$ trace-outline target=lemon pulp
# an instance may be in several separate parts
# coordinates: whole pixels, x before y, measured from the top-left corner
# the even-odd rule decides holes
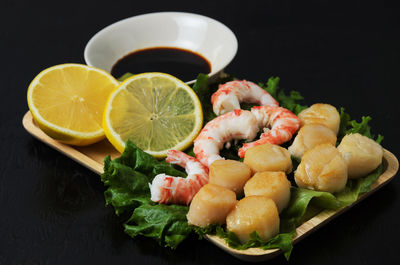
[[[176,78],[170,75],[162,73],[144,73],[129,78],[122,83],[115,91],[111,93],[106,105],[103,121],[103,126],[107,137],[117,150],[123,152],[125,147],[125,143],[128,139],[135,143],[138,147],[156,157],[161,157],[165,156],[167,151],[171,149],[182,150],[189,146],[197,135],[201,128],[203,118],[201,105],[197,96],[190,87]]]
[[[109,95],[119,84],[111,75],[104,71],[96,68],[80,64],[61,64],[46,69],[37,75],[31,83],[28,89],[27,99],[29,108],[36,123],[46,134],[57,140],[68,144],[79,145],[88,145],[104,138],[104,131],[102,127],[102,117],[106,101]]]

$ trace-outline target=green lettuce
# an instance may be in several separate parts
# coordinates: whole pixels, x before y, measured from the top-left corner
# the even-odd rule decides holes
[[[175,205],[153,204],[143,204],[134,210],[131,216],[124,225],[125,232],[132,237],[140,235],[152,238],[162,245],[170,247],[173,249],[177,247],[192,231],[192,227],[188,223],[186,217],[188,210],[188,206]]]
[[[289,259],[293,247],[292,243],[292,239],[295,235],[295,229],[287,233],[281,233],[277,235],[271,239],[267,241],[262,240],[256,231],[252,232],[250,235],[250,240],[244,244],[241,243],[237,237],[233,232],[227,231],[220,227],[217,232],[217,236],[224,238],[227,244],[231,247],[236,249],[243,250],[250,248],[260,248],[265,250],[279,248],[283,252],[286,259]]]
[[[383,171],[383,166],[382,164],[365,177],[357,179],[349,179],[344,190],[338,193],[333,194],[328,192],[315,191],[291,186],[291,199],[288,206],[281,214],[281,231],[291,231],[316,214],[324,209],[336,210],[349,205],[356,201],[360,195],[369,191],[371,186],[379,177]]]
[[[347,134],[355,133],[359,133],[372,139],[374,139],[377,143],[381,143],[384,138],[382,135],[378,134],[377,138],[375,140],[375,137],[371,132],[371,127],[369,126],[369,122],[373,119],[369,116],[362,116],[360,123],[355,120],[351,120],[350,115],[346,113],[344,108],[342,106],[339,111],[340,115],[340,125],[339,129],[338,134],[337,144],[339,144],[342,138]]]
[[[281,89],[279,85],[280,79],[279,77],[270,77],[266,83],[259,83],[259,86],[263,88],[277,100],[281,106],[288,109],[297,115],[299,113],[307,107],[306,105],[301,105],[300,102],[304,99],[299,92],[293,90],[287,95],[285,94],[284,89]]]
[[[120,157],[113,160],[108,156],[104,159],[104,172],[100,177],[107,189],[104,193],[106,205],[112,205],[117,215],[125,213],[131,213],[130,217],[124,224],[125,232],[132,237],[141,235],[153,238],[162,245],[174,248],[191,233],[192,229],[187,222],[186,215],[188,211],[188,206],[168,205],[158,205],[150,200],[150,191],[148,183],[152,181],[155,176],[160,173],[165,173],[169,175],[185,177],[187,175],[176,169],[170,164],[164,161],[159,161],[150,155],[136,147],[132,142],[128,140],[124,151]]]
[[[287,259],[289,259],[293,247],[292,243],[292,239],[295,235],[295,230],[292,230],[282,234],[282,232],[271,239],[267,241],[262,240],[256,231],[255,231],[250,234],[250,240],[244,244],[242,244],[236,234],[228,230],[223,226],[219,224],[215,224],[205,227],[200,227],[192,226],[193,230],[199,237],[199,239],[203,239],[206,234],[212,234],[224,239],[227,244],[232,248],[240,250],[244,250],[250,248],[260,248],[265,250],[268,249],[279,248],[284,254]]]
[[[209,80],[209,79],[208,75],[204,74],[199,74],[192,88],[194,92],[195,92],[199,99],[202,104],[203,109],[205,106],[208,107],[211,105],[210,100],[210,93],[208,84]]]
[[[134,75],[135,74],[133,74],[129,72],[128,72],[124,74],[118,78],[116,79],[121,82],[122,82],[130,77]]]
[[[204,123],[206,123],[216,117],[216,115],[214,114],[211,102],[211,96],[214,91],[214,90],[210,88],[209,83],[209,79],[208,75],[204,74],[199,74],[192,88],[193,90],[197,95],[202,105]]]

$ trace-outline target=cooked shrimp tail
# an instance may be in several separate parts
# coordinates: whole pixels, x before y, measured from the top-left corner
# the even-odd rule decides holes
[[[186,154],[186,153],[176,150],[170,150],[167,152],[167,156],[166,161],[172,164],[175,164],[185,169],[188,176],[187,178],[197,180],[202,186],[208,183],[208,168],[203,165],[195,158]]]
[[[231,111],[235,109],[240,109],[240,102],[253,103],[260,105],[264,105],[279,106],[278,102],[266,91],[262,88],[256,84],[249,81],[243,80],[241,81],[234,81],[228,82],[224,84],[219,85],[219,89],[212,95],[211,100],[213,106],[213,110],[216,115],[224,114]]]
[[[291,139],[293,134],[299,129],[300,125],[300,121],[298,117],[293,113],[287,109],[281,107],[273,106],[256,106],[251,109],[252,115],[253,113],[256,118],[259,129],[264,129],[264,133],[261,134],[260,139],[250,143],[246,143],[240,148],[238,153],[240,157],[244,157],[246,150],[254,146],[255,146],[267,143],[279,145]]]
[[[181,167],[185,168],[186,172],[188,175],[186,178],[170,176],[165,174],[158,174],[149,185],[151,193],[151,200],[159,203],[166,204],[172,203],[175,204],[189,204],[195,194],[199,191],[201,187],[208,183],[208,168],[201,164],[197,159],[177,150],[169,150],[167,153],[167,162],[178,165]]]

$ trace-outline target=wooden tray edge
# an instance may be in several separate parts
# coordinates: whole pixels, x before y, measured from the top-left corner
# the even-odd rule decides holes
[[[33,136],[44,143],[60,152],[75,161],[98,174],[103,174],[103,165],[93,160],[73,147],[59,142],[46,135],[34,122],[32,115],[29,110],[24,116],[22,122],[25,129]]]
[[[296,230],[297,234],[294,239],[294,243],[298,242],[314,231],[334,218],[340,215],[382,187],[388,183],[396,174],[399,167],[399,163],[396,157],[389,151],[384,148],[384,158],[387,164],[386,169],[383,173],[373,185],[370,192],[363,194],[359,199],[352,204],[336,211],[330,210],[325,210],[301,225]],[[59,142],[46,135],[34,122],[29,110],[24,116],[22,122],[24,127],[31,135],[82,165],[98,174],[103,174],[103,165],[71,146]],[[237,250],[229,247],[225,242],[225,240],[213,235],[205,235],[206,239],[225,251],[241,260],[255,262],[268,260],[276,256],[282,252],[278,249],[263,250],[259,248],[251,248],[244,250]]]

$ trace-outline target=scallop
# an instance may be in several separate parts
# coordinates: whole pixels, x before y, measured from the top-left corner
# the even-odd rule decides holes
[[[318,124],[306,124],[298,131],[297,135],[294,140],[292,145],[288,149],[289,151],[294,157],[301,158],[305,152],[313,147],[323,143],[328,143],[335,146],[337,139],[336,134],[330,129],[325,126]]]
[[[347,164],[348,168],[348,178],[358,178],[366,175],[372,171],[382,163],[383,149],[380,144],[369,138],[358,133],[357,133],[344,136],[337,148],[342,154]]]
[[[250,234],[255,231],[256,231],[263,241],[267,241],[279,233],[279,224],[280,222],[277,208],[273,200],[263,196],[248,196],[250,197],[245,197],[238,202],[234,208],[228,215],[226,219],[227,229],[230,231],[234,232],[241,242],[242,243],[246,243],[250,238]]]
[[[236,194],[232,191],[226,188],[213,184],[207,184],[203,186],[193,198],[187,216],[188,223],[196,226],[205,227],[209,225],[218,223],[220,224],[224,224],[226,220],[227,215],[233,208],[237,202],[236,198]]]
[[[245,184],[244,189],[245,196],[262,195],[267,197],[273,200],[277,207],[279,213],[285,208],[286,208],[290,200],[290,191],[291,183],[287,178],[285,172],[274,172],[267,171],[263,172],[258,172]]]
[[[232,190],[236,193],[239,194],[243,192],[243,188],[248,179],[251,177],[251,171],[249,167],[245,164],[239,161],[233,160],[224,160],[220,159],[222,160],[217,160],[212,163],[209,169],[209,183],[215,184]]]
[[[245,153],[244,162],[251,169],[253,173],[257,172],[268,171],[283,171],[289,174],[292,170],[292,162],[290,152],[286,149],[280,146],[271,144],[264,144],[249,148]]]
[[[313,190],[330,192],[332,193],[341,191],[345,187],[347,180],[347,165],[343,157],[336,147],[335,147],[330,144],[321,144],[306,151],[300,163],[295,172],[295,181],[299,187]]]
[[[340,116],[336,108],[329,104],[317,103],[302,111],[298,114],[298,118],[299,118],[301,122],[301,126],[308,124],[320,124],[325,126],[330,129],[337,135],[339,129],[340,123]]]

